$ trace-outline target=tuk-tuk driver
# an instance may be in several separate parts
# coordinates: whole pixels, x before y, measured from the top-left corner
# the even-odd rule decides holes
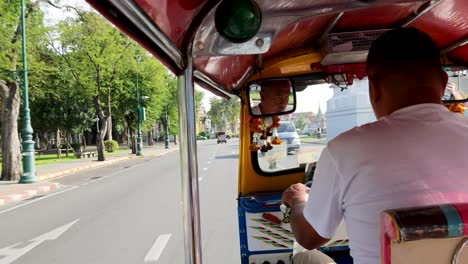
[[[334,263],[320,252],[315,250],[333,237],[340,222],[344,219],[350,242],[351,254],[356,264],[371,264],[380,263],[379,232],[379,221],[381,212],[387,209],[468,201],[468,149],[467,143],[468,119],[462,115],[450,112],[441,103],[448,77],[441,67],[438,49],[428,35],[414,28],[404,28],[390,31],[379,37],[371,46],[367,59],[370,99],[377,121],[347,131],[330,141],[320,156],[311,189],[302,184],[291,185],[283,194],[283,202],[291,207],[291,224],[296,240],[304,247],[311,250],[295,255],[292,263]]]
[[[260,92],[261,102],[256,106],[252,107],[252,113],[257,115],[266,114],[275,114],[283,112],[286,108],[288,104],[291,88],[291,84],[289,80],[275,80],[262,83],[262,87]]]

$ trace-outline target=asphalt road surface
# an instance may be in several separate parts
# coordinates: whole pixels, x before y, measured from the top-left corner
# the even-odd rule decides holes
[[[158,158],[133,159],[101,168],[74,174],[55,180],[63,185],[57,192],[42,196],[37,196],[9,207],[0,207],[0,264],[93,264],[118,264],[150,263],[179,264],[184,263],[184,259],[179,152]],[[208,264],[213,263],[236,264],[240,262],[236,205],[238,162],[238,140],[229,140],[227,144],[217,144],[214,140],[199,141],[198,150],[202,229],[203,261]]]

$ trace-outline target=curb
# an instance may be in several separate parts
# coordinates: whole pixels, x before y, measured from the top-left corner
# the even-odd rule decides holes
[[[59,188],[59,183],[51,182],[49,183],[40,183],[43,185],[39,186],[35,186],[34,188],[24,190],[19,193],[0,196],[0,206],[2,206],[15,202],[21,201],[27,199],[36,195],[46,193],[55,190]]]
[[[77,172],[85,170],[90,169],[101,167],[117,162],[124,160],[130,159],[143,158],[148,157],[155,158],[163,156],[179,151],[179,148],[175,148],[175,149],[167,151],[168,152],[163,153],[139,156],[130,156],[118,158],[102,162],[98,162],[95,164],[77,167],[65,170],[55,172],[40,176],[37,176],[38,180],[39,181],[43,181],[52,179],[58,177],[63,176]]]
[[[111,164],[122,160],[128,159],[131,157],[121,157],[123,158],[119,158],[102,162],[97,162],[99,163],[83,166],[77,167],[48,174],[40,176],[37,176],[38,181],[42,181],[47,180],[61,176],[74,173],[80,171],[103,166]]]

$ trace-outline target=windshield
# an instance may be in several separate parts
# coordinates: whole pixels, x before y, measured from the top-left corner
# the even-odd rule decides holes
[[[280,123],[280,127],[278,129],[278,133],[287,132],[294,132],[295,130],[294,125],[291,123]]]
[[[326,132],[327,125],[326,118],[327,100],[333,95],[333,90],[329,88],[328,84],[309,86],[301,91],[297,92],[297,104],[296,111],[291,114],[279,116],[280,120],[278,129],[277,130],[279,139],[283,142],[279,145],[272,145],[272,148],[266,152],[258,151],[257,159],[258,165],[263,172],[272,172],[295,168],[317,161],[327,141]]]

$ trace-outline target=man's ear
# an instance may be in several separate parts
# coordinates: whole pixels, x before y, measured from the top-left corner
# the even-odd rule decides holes
[[[442,84],[441,94],[441,98],[442,98],[445,92],[447,85],[448,81],[448,77],[447,73],[443,70],[441,70]]]
[[[381,92],[377,85],[376,86],[377,80],[378,79],[374,76],[370,76],[368,77],[369,83],[369,93],[371,102],[374,102],[372,103],[379,101],[381,97]]]

